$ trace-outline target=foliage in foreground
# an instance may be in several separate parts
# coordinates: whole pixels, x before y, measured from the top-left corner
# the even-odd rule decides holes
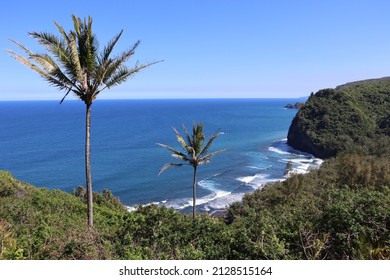
[[[89,232],[85,215],[85,192],[82,187],[74,191],[73,195],[61,191],[36,188],[15,179],[7,172],[0,171],[0,259],[390,259],[390,151],[385,151],[390,145],[390,138],[386,137],[371,145],[342,154],[325,162],[321,168],[304,175],[295,175],[283,182],[275,183],[244,197],[243,202],[231,205],[224,216],[219,218],[201,214],[195,221],[189,216],[164,207],[149,206],[140,208],[134,212],[128,212],[109,191],[94,195],[96,207],[96,220],[95,229]]]

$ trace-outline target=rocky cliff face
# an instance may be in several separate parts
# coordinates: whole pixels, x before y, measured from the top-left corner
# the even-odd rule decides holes
[[[336,153],[333,149],[328,150],[324,149],[321,145],[317,145],[313,143],[314,139],[307,135],[306,130],[303,126],[303,123],[299,113],[297,113],[292,122],[289,129],[287,138],[288,144],[295,149],[309,153],[316,157],[325,159],[336,155]]]

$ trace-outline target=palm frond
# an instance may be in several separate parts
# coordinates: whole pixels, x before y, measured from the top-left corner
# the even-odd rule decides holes
[[[16,45],[22,50],[29,56],[33,54],[32,51],[31,51],[26,47],[22,44],[12,39],[9,39],[10,41]],[[9,54],[10,53],[16,54],[17,53],[11,50],[8,50]]]
[[[124,66],[119,67],[121,68],[116,69],[115,73],[113,75],[109,76],[107,81],[104,82],[105,86],[102,89],[102,90],[106,88],[111,88],[120,84],[124,82],[130,77],[134,75],[143,69],[152,65],[160,62],[161,61],[158,61],[147,64],[144,64],[139,66],[133,67],[135,68],[130,69]],[[108,73],[106,73],[107,75],[108,76]]]
[[[102,83],[106,84],[106,85],[110,83],[109,81],[111,76],[117,73],[118,69],[124,68],[123,67],[124,63],[134,54],[135,50],[140,43],[140,41],[137,41],[130,49],[124,52],[119,56],[112,58],[110,61],[106,60],[104,64],[106,69],[105,74],[102,79]],[[133,69],[135,69],[138,67],[137,63]]]
[[[174,127],[173,129],[176,135],[177,139],[177,140],[181,145],[184,150],[188,152],[189,152],[188,148],[189,146],[188,144],[181,135]]]
[[[62,104],[66,97],[67,97],[71,90],[71,88],[69,89],[68,90],[61,100],[60,103],[61,104]]]
[[[83,72],[79,56],[79,51],[77,45],[76,33],[72,32],[71,32],[69,37],[70,37],[69,47],[71,64],[72,66],[72,71],[77,79],[79,83],[83,84]]]
[[[106,88],[111,88],[120,84],[124,82],[133,74],[134,74],[140,70],[137,71],[137,70],[133,73],[131,70],[124,66],[122,66],[115,69],[115,72],[111,73],[107,80],[104,83]]]
[[[196,155],[200,155],[202,146],[203,146],[203,142],[205,139],[205,137],[203,131],[203,125],[202,123],[198,123],[196,126],[194,122],[193,124],[192,131],[192,147],[194,148],[195,152]]]
[[[171,156],[177,159],[179,159],[185,161],[190,161],[192,160],[185,155],[181,154],[173,153]]]
[[[29,60],[23,56],[11,50],[7,50],[8,53],[16,60],[22,64],[26,66],[35,71],[43,77],[49,76],[46,72],[34,64]]]
[[[28,33],[31,37],[37,40],[40,44],[44,46],[46,50],[55,55],[56,58],[61,62],[63,66],[68,66],[70,62],[69,57],[67,50],[67,46],[69,42],[66,42],[52,34],[44,32],[40,33],[36,32],[32,32]]]
[[[49,73],[36,65],[26,58],[13,51],[9,50],[8,49],[8,53],[9,53],[18,61],[22,64],[28,67],[36,72],[45,79],[51,84],[61,89],[69,89],[69,85],[59,80],[54,77]]]
[[[187,140],[188,146],[192,147],[193,146],[193,142],[191,137],[190,134],[189,134],[187,129],[183,123],[182,126],[182,127],[185,133],[185,136]],[[192,150],[191,153],[192,155]]]
[[[81,34],[77,37],[78,41],[78,48],[81,66],[88,74],[92,74],[94,71],[98,62],[98,51],[99,45],[98,41],[96,37],[93,33],[91,27],[90,27],[84,23],[82,26]]]
[[[41,55],[37,54],[32,54],[31,56],[30,54],[30,59],[35,61],[42,66],[44,71],[53,78],[60,82],[64,84],[64,88],[72,89],[73,86],[75,86],[73,82],[62,72],[60,68],[57,64],[49,55],[45,54]]]
[[[164,144],[158,143],[156,144],[166,149],[170,150],[174,154],[183,158],[187,159],[187,156],[181,152],[172,147],[169,146]]]
[[[121,30],[119,34],[118,34],[105,46],[103,51],[100,56],[99,59],[100,64],[106,64],[116,44],[120,38],[123,32],[123,30]]]
[[[76,16],[77,15],[72,14],[72,20],[74,25],[74,29],[77,35],[80,35],[81,33],[81,26],[82,24],[81,19]]]
[[[204,156],[200,158],[199,159],[199,163],[202,164],[210,162],[211,158],[217,154],[227,151],[229,149],[220,149],[222,150],[218,150]]]
[[[31,56],[30,54],[30,59],[34,60],[35,61],[42,66],[45,71],[50,74],[51,73],[55,71],[58,67],[58,65],[53,61],[51,57],[46,54],[32,54]]]
[[[69,39],[68,35],[65,31],[64,28],[55,21],[54,22],[54,23],[57,27],[60,33],[63,37],[65,41],[69,44],[70,39]]]
[[[210,148],[213,142],[220,134],[220,129],[218,129],[209,139],[208,141],[202,150],[199,155],[202,156],[203,156],[208,153],[208,151]]]
[[[170,167],[179,167],[183,165],[184,164],[172,163],[168,163],[164,165],[161,169],[158,175],[162,174],[165,171]]]
[[[86,18],[82,21],[73,14],[72,17],[74,24],[74,30],[68,35],[69,39],[69,43],[70,55],[72,62],[73,69],[76,74],[78,82],[82,84],[85,91],[90,91],[90,85],[95,81],[94,72],[96,67],[97,59],[97,52],[99,45],[95,35],[93,34],[92,29],[92,18],[88,16],[88,22]]]

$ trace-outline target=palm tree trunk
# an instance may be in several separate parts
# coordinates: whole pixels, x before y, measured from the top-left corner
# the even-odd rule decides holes
[[[93,227],[93,203],[92,182],[91,170],[90,159],[90,141],[91,109],[91,104],[87,104],[86,111],[86,128],[85,149],[85,162],[86,174],[87,192],[87,196],[88,218],[88,225],[89,227]]]
[[[197,168],[198,167],[194,166],[194,170],[193,185],[193,220],[195,220],[196,214],[196,178]]]

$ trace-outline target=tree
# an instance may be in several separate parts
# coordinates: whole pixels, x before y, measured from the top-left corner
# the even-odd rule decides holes
[[[67,34],[63,27],[56,22],[54,22],[60,34],[59,36],[45,32],[30,32],[28,34],[46,49],[47,53],[42,54],[34,53],[17,41],[11,40],[27,55],[25,57],[11,50],[7,50],[16,60],[35,71],[52,85],[66,92],[60,103],[62,103],[70,92],[85,103],[86,107],[85,163],[87,190],[88,220],[88,226],[93,227],[93,205],[92,182],[90,159],[90,138],[91,116],[91,105],[101,91],[118,85],[124,82],[131,76],[143,69],[158,62],[139,65],[136,63],[133,67],[129,68],[125,64],[133,55],[140,42],[138,40],[131,48],[112,58],[112,52],[115,46],[122,34],[123,30],[118,33],[100,52],[98,49],[99,45],[96,37],[92,30],[92,17],[82,20],[74,15],[72,15],[74,29]]]
[[[203,132],[203,123],[196,124],[198,125],[193,124],[192,131],[192,135],[189,134],[185,126],[183,124],[183,129],[185,133],[185,138],[181,136],[181,135],[175,128],[173,129],[176,135],[178,141],[181,145],[185,153],[183,153],[167,145],[158,143],[157,144],[173,152],[172,156],[176,158],[184,161],[186,163],[173,163],[171,162],[164,165],[160,171],[159,175],[169,168],[173,166],[177,167],[181,166],[185,164],[192,166],[194,170],[193,177],[193,219],[195,219],[196,195],[196,182],[197,170],[198,166],[204,164],[209,163],[212,157],[217,154],[226,151],[226,149],[222,149],[211,153],[208,153],[211,146],[213,142],[219,135],[219,130],[211,136],[203,148],[203,144],[205,140],[205,136]]]

